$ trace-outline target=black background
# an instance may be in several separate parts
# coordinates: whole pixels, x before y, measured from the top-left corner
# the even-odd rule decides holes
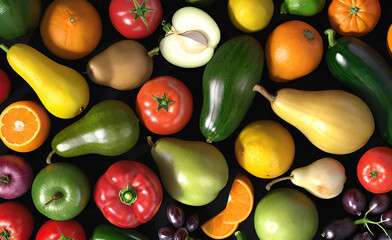
[[[294,162],[287,175],[295,168],[305,166],[322,157],[331,157],[337,159],[345,166],[347,179],[344,188],[357,187],[365,194],[368,200],[374,195],[367,191],[360,185],[356,175],[356,165],[360,157],[372,147],[389,145],[380,137],[377,127],[368,143],[355,153],[344,155],[330,155],[316,148],[296,129],[275,115],[271,109],[268,101],[260,95],[256,95],[252,105],[237,130],[228,138],[221,142],[213,143],[225,156],[230,169],[229,182],[214,201],[202,207],[193,207],[182,205],[187,215],[194,212],[200,214],[201,224],[224,209],[232,183],[237,173],[245,173],[252,181],[255,192],[255,206],[266,193],[265,186],[268,180],[253,177],[238,165],[234,153],[234,143],[241,129],[253,121],[266,119],[278,122],[287,128],[294,138],[296,149]],[[322,35],[324,46],[324,53],[321,63],[314,72],[304,77],[288,83],[275,83],[269,79],[266,64],[260,82],[269,92],[274,92],[281,88],[292,88],[308,90],[340,89],[355,93],[332,76],[327,67],[325,60],[325,53],[327,49],[327,37],[321,33],[330,27],[327,16],[328,0],[322,12],[312,17],[304,17],[279,14],[280,1],[274,1],[275,11],[269,26],[259,32],[250,34],[257,39],[264,48],[266,40],[272,30],[280,24],[293,19],[302,20],[313,26]],[[19,153],[11,151],[0,142],[0,155],[15,154],[28,160],[36,174],[46,166],[45,159],[51,148],[51,139],[62,129],[81,118],[93,105],[107,99],[119,99],[135,109],[135,101],[139,88],[128,91],[119,91],[108,87],[95,84],[85,76],[90,88],[90,101],[86,110],[75,118],[66,120],[57,118],[49,113],[52,125],[49,137],[41,147],[29,153]],[[114,157],[107,157],[94,154],[71,158],[63,158],[55,155],[52,162],[68,162],[80,167],[88,176],[93,190],[96,182],[111,164],[119,160],[134,160],[144,163],[158,174],[158,170],[150,154],[150,148],[146,142],[146,136],[151,135],[155,141],[162,136],[152,134],[140,123],[140,136],[137,145],[127,153]],[[154,58],[154,70],[151,78],[166,75],[178,78],[188,86],[194,96],[194,112],[191,120],[185,128],[172,136],[180,139],[205,141],[198,124],[202,102],[201,80],[204,68],[184,69],[172,65],[159,55]],[[31,34],[12,40],[0,39],[7,47],[18,42],[27,43],[55,61],[73,68],[81,73],[85,71],[88,60],[114,43],[125,38],[115,30],[110,21],[108,10],[110,1],[90,1],[97,9],[101,17],[103,25],[103,34],[99,45],[93,52],[81,59],[68,61],[59,58],[50,53],[43,44],[38,28]],[[315,197],[302,188],[293,185],[289,180],[276,185],[272,188],[291,187],[303,192],[313,200],[317,207],[319,215],[319,228],[314,239],[321,239],[322,227],[329,221],[346,217],[357,218],[344,212],[341,202],[341,195],[333,199],[325,200]],[[392,60],[387,52],[386,43],[387,30],[391,23],[392,0],[380,0],[382,12],[380,20],[373,31],[361,38],[383,56],[391,66]],[[9,98],[0,105],[0,111],[13,102],[23,100],[40,101],[29,85],[11,69],[6,60],[6,55],[3,51],[0,55],[0,68],[4,70],[11,79],[12,89]],[[221,40],[218,46],[236,36],[243,34],[232,25],[227,14],[227,1],[217,0],[212,5],[203,8],[217,23],[221,31]],[[88,239],[97,225],[108,222],[97,207],[92,195],[87,206],[75,219],[84,227]],[[157,234],[158,229],[168,224],[165,213],[167,205],[175,202],[164,189],[163,202],[158,212],[151,221],[135,228],[152,239],[158,239]],[[21,197],[14,200],[27,206],[34,216],[35,226],[31,239],[34,239],[39,227],[49,219],[38,212],[32,203],[30,191]],[[176,10],[188,5],[182,0],[162,0],[163,19],[169,21]],[[248,219],[239,225],[239,230],[243,230],[250,240],[257,238],[253,223],[254,210]],[[158,46],[158,39],[164,32],[159,26],[154,34],[140,41],[148,50]],[[205,240],[209,238],[199,229],[192,234]],[[44,0],[42,6],[44,10],[51,1]],[[374,232],[380,233],[379,229],[373,226]],[[364,230],[360,225],[356,232]],[[0,198],[0,202],[6,201]]]

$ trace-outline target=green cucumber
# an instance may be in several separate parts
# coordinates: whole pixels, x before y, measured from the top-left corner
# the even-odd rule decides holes
[[[259,83],[262,75],[264,63],[264,52],[261,46],[257,40],[251,36],[247,35],[242,35],[231,39],[222,44],[217,50],[213,57],[207,64],[204,71],[202,80],[203,102],[199,124],[200,129],[202,133],[206,138],[208,142],[216,142],[221,141],[229,137],[238,126],[246,114],[255,96],[255,92],[253,92],[253,86]]]
[[[329,29],[324,32],[328,35],[329,43],[329,49],[326,55],[326,62],[331,73],[339,80],[358,93],[359,96],[367,103],[373,114],[377,126],[384,140],[392,145],[392,69],[379,53],[364,42],[354,37],[343,37],[335,41],[334,36],[334,30]]]

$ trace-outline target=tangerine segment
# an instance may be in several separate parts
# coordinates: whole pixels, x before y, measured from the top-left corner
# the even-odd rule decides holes
[[[43,107],[37,103],[32,101],[19,101],[9,105],[6,109],[4,109],[0,116],[0,137],[1,139],[7,147],[15,151],[22,152],[29,152],[35,150],[43,144],[49,135],[50,125],[50,120],[48,115]]]
[[[238,223],[232,224],[228,224],[223,222],[223,217],[222,212],[217,215],[206,222],[201,226],[202,231],[209,237],[215,239],[224,239],[232,235],[237,229],[239,225]]]
[[[224,223],[231,224],[239,223],[245,220],[251,213],[253,208],[254,202],[254,193],[253,186],[249,178],[244,175],[240,173],[236,176],[229,194],[228,201],[226,207],[222,213],[222,218]]]

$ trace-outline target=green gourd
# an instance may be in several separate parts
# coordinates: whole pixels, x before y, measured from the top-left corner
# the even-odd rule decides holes
[[[118,100],[105,100],[95,105],[79,120],[68,126],[61,131],[53,138],[51,145],[53,149],[46,160],[50,164],[52,155],[55,153],[63,157],[73,157],[88,154],[98,154],[106,156],[116,156],[124,153],[128,151],[136,144],[139,137],[139,125],[137,117],[131,108],[126,104]]]
[[[229,40],[221,45],[205,68],[202,81],[203,99],[203,104],[199,124],[202,133],[206,138],[208,142],[213,142],[221,141],[229,137],[238,126],[246,114],[255,96],[253,90],[253,86],[259,83],[262,75],[264,62],[264,52],[258,41],[254,38],[248,35],[242,35]]]

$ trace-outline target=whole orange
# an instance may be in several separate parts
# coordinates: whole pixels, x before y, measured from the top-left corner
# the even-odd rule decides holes
[[[387,48],[390,55],[392,58],[392,24],[391,24],[388,31],[387,36]]]
[[[94,50],[99,43],[102,33],[102,25],[100,16],[94,6],[86,0],[55,0],[46,8],[41,21],[40,28],[41,36],[45,46],[55,55],[64,59],[78,59],[85,56]]]
[[[310,25],[302,21],[293,20],[283,23],[274,29],[269,36],[266,43],[265,52],[266,62],[271,80],[278,82],[287,82],[304,76],[314,71],[321,61],[323,53],[323,43],[320,34]]]

